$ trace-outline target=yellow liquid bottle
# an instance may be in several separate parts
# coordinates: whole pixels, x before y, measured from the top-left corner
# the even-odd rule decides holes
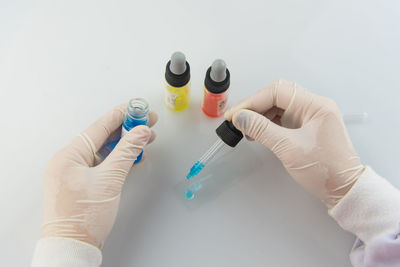
[[[171,59],[167,64],[166,68],[165,77],[166,82],[165,87],[164,93],[165,97],[165,103],[168,108],[172,110],[178,111],[183,110],[189,105],[190,99],[190,67],[188,62],[187,62],[184,54],[180,52],[176,52],[172,54]]]
[[[181,87],[176,87],[172,86],[166,82],[165,89],[165,103],[169,109],[177,111],[184,110],[189,104],[190,99],[189,94],[190,82],[187,84]]]

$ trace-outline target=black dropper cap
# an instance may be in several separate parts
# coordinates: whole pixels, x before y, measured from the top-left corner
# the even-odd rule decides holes
[[[172,59],[168,61],[166,68],[165,74],[165,78],[168,84],[175,87],[180,87],[184,86],[189,82],[190,78],[190,66],[186,59],[185,55],[181,52],[176,52],[172,54],[171,58]]]
[[[223,93],[228,90],[228,89],[230,85],[230,73],[228,69],[226,68],[226,64],[223,60],[219,59],[218,59],[213,62],[212,66],[209,67],[206,73],[205,82],[205,86],[209,92],[213,93],[214,94],[219,94]]]
[[[243,137],[243,136],[242,132],[235,128],[232,122],[225,120],[216,130],[216,132],[220,139],[226,144],[232,147],[235,147],[240,141]]]

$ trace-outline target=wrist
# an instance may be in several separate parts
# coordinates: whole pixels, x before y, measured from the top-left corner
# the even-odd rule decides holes
[[[80,223],[72,222],[67,222],[63,221],[56,223],[47,223],[42,227],[42,231],[41,238],[63,238],[70,239],[85,243],[89,245],[94,246],[100,250],[104,244],[98,240],[93,236],[89,234],[88,230],[82,227]]]
[[[344,179],[343,180],[343,177],[338,178],[342,180],[341,184],[334,187],[331,191],[330,197],[327,199],[329,200],[325,203],[328,208],[328,209],[332,209],[334,207],[344,198],[357,182],[364,172],[366,168],[364,165],[359,165],[359,167],[354,168],[350,173],[350,175]]]

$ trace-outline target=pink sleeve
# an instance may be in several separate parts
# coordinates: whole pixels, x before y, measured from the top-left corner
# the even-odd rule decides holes
[[[380,235],[372,240],[366,246],[361,240],[357,239],[354,245],[350,255],[351,262],[354,267],[377,267],[381,266],[390,267],[400,267],[400,223],[399,228],[397,232],[385,234]]]

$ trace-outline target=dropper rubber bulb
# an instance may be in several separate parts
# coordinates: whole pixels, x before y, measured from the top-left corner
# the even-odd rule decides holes
[[[181,52],[177,51],[172,54],[171,59],[170,69],[173,74],[179,75],[183,74],[186,70],[186,59],[185,55]]]
[[[221,82],[225,80],[227,74],[226,73],[226,68],[227,70],[226,64],[222,59],[218,59],[214,61],[211,67],[211,69],[210,76],[213,81],[217,82]]]

